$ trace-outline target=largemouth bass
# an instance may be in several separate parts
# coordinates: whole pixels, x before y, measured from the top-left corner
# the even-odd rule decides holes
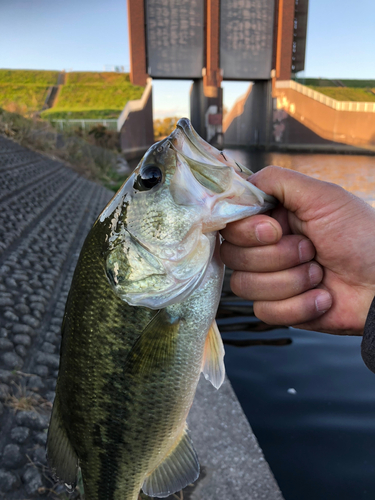
[[[199,474],[199,462],[185,423],[201,373],[218,389],[224,380],[223,346],[215,320],[222,284],[224,267],[219,258],[219,231],[229,222],[267,210],[275,204],[273,199],[245,180],[251,173],[202,140],[195,132],[187,119],[181,119],[170,136],[152,146],[132,174],[100,215],[86,238],[74,275],[63,321],[60,367],[47,444],[48,459],[55,476],[73,486],[81,468],[86,500],[137,500],[140,490],[151,496],[165,497],[195,481]]]

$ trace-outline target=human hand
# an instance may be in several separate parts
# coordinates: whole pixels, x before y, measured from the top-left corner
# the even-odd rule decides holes
[[[291,170],[270,166],[250,177],[251,181],[259,188],[278,199],[281,205],[272,211],[272,216],[258,215],[229,224],[221,233],[225,239],[221,248],[221,256],[224,263],[234,270],[231,280],[231,286],[234,293],[246,299],[253,300],[255,315],[266,323],[292,325],[305,329],[337,334],[362,335],[367,314],[375,292],[375,210],[360,199],[336,185],[317,180]]]

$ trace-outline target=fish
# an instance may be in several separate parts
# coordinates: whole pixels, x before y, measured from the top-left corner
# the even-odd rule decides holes
[[[186,423],[201,372],[218,389],[225,378],[223,343],[215,321],[225,269],[219,257],[220,237],[218,232],[230,222],[271,209],[276,201],[246,180],[251,172],[231,158],[204,141],[194,130],[188,119],[179,119],[175,131],[147,151],[137,167],[99,216],[84,242],[74,274],[63,319],[59,374],[47,441],[48,462],[55,476],[71,489],[75,487],[78,473],[82,478],[86,500],[137,500],[140,490],[149,496],[166,497],[195,481],[199,475],[199,462]]]

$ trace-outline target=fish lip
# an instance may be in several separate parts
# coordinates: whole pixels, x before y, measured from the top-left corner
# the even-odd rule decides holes
[[[203,141],[193,128],[189,119],[185,118],[181,118],[176,125],[176,130],[179,129],[183,132],[186,138],[203,154],[209,154],[207,150],[204,148]]]

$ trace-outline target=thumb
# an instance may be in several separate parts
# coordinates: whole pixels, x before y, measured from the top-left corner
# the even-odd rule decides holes
[[[342,189],[335,185],[321,181],[295,171],[275,166],[269,166],[252,175],[248,180],[256,186],[268,194],[273,195],[288,210],[295,213],[300,218],[312,208],[315,215],[320,205],[326,201],[327,190]]]

